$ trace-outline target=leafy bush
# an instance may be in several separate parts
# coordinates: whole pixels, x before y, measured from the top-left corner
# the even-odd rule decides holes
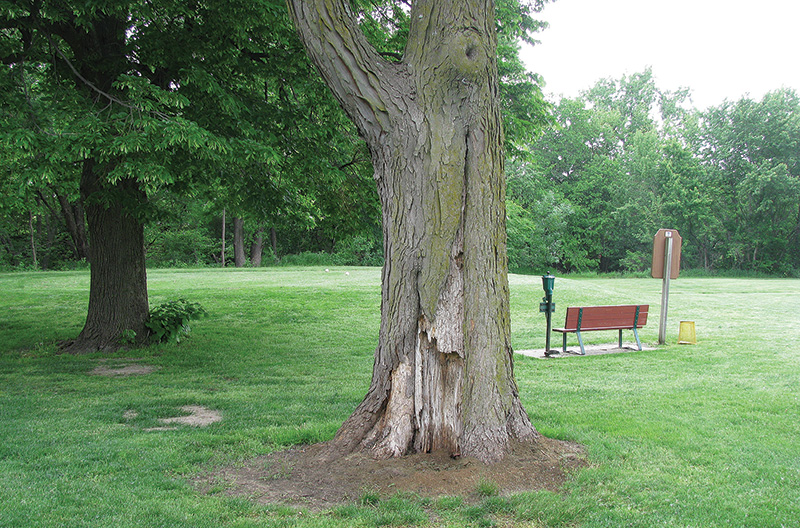
[[[380,240],[361,235],[357,235],[345,239],[336,244],[336,251],[335,255],[339,265],[354,266],[379,266],[383,265],[383,251]]]
[[[214,263],[213,254],[217,251],[218,241],[210,236],[204,229],[195,227],[178,230],[168,230],[151,235],[155,240],[148,246],[147,253],[148,265],[154,267],[180,267],[205,265]]]
[[[299,253],[283,255],[280,260],[280,265],[289,266],[381,266],[383,262],[383,251],[381,242],[366,236],[357,235],[342,240],[336,244],[335,253],[306,251]]]
[[[567,239],[567,220],[573,211],[571,205],[551,192],[546,192],[533,201],[528,209],[509,199],[506,203],[509,268],[513,270],[528,269],[543,271],[560,266],[565,257],[565,243]]]
[[[635,251],[627,250],[626,255],[620,262],[623,269],[628,272],[641,272],[648,271],[652,265],[652,253],[644,251]]]
[[[181,338],[190,332],[189,322],[206,316],[208,312],[198,303],[192,303],[183,298],[173,301],[168,301],[151,310],[149,320],[145,325],[152,331],[151,340],[158,342],[180,342]]]

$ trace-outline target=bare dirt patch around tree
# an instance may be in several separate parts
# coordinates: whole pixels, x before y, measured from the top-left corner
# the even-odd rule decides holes
[[[159,419],[160,422],[166,424],[178,424],[196,427],[204,427],[222,420],[222,416],[219,411],[196,405],[189,405],[181,407],[181,411],[188,413],[187,415]]]
[[[195,427],[205,427],[222,420],[222,414],[216,410],[197,405],[187,405],[180,408],[181,411],[188,414],[166,418],[160,418],[158,421],[164,425],[156,427],[151,427],[143,430],[148,432],[157,431],[178,430],[177,425],[183,425]],[[136,419],[139,415],[138,410],[130,409],[123,412],[123,418],[127,421]]]
[[[500,494],[539,490],[557,491],[561,489],[570,471],[587,465],[581,447],[577,444],[542,438],[533,443],[513,443],[508,455],[500,462],[488,465],[469,457],[451,458],[447,453],[441,452],[378,460],[364,453],[357,453],[330,460],[324,444],[303,446],[257,458],[235,466],[220,468],[195,480],[196,485],[203,493],[221,489],[229,495],[246,496],[258,502],[268,504],[276,503],[295,505],[320,510],[357,500],[366,493],[378,493],[382,498],[400,492],[409,492],[425,497],[460,496],[467,500],[480,498],[478,491],[480,485],[495,486]]]

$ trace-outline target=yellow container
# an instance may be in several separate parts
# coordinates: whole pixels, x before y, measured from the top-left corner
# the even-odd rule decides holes
[[[695,323],[692,321],[681,321],[680,324],[678,344],[689,344],[693,345],[697,343],[696,342]]]

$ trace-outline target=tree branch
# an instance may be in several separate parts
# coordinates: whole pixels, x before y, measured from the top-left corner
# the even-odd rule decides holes
[[[288,0],[289,8],[297,29],[309,55],[335,96],[365,138],[377,139],[380,134],[391,127],[387,107],[392,103],[387,93],[403,84],[403,76],[398,74],[401,65],[388,62],[369,44],[360,29],[346,1],[342,0]]]
[[[116,104],[134,111],[145,113],[166,121],[170,118],[167,114],[154,110],[146,111],[136,106],[126,102],[102,90],[82,75],[75,67],[67,56],[53,40],[51,35],[47,33],[47,38],[50,45],[55,51],[58,56],[65,62],[72,73],[78,79],[92,91],[108,101],[109,105]]]
[[[358,152],[356,152],[351,160],[337,167],[338,170],[343,170],[360,162],[364,161],[362,157],[360,156]]]

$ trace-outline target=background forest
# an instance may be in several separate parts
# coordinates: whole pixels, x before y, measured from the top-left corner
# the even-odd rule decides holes
[[[144,225],[147,264],[152,267],[299,264],[379,265],[382,261],[380,210],[367,149],[304,55],[281,1],[131,4],[123,8],[134,13],[125,35],[128,63],[117,68],[106,84],[75,66],[83,61],[57,9],[36,16],[53,24],[46,40],[25,26],[29,17],[6,7],[0,32],[0,160],[0,269],[62,269],[86,266],[88,241],[80,182],[88,164],[105,167],[109,183],[135,180],[145,198],[123,201]],[[758,101],[745,98],[702,110],[692,108],[690,91],[661,91],[651,70],[618,79],[604,79],[574,99],[546,102],[541,95],[542,78],[527,72],[517,56],[520,42],[543,26],[533,18],[542,3],[502,1],[498,3],[499,54],[507,154],[509,265],[514,271],[641,271],[648,270],[654,232],[663,227],[677,229],[684,238],[682,267],[712,271],[743,271],[792,276],[800,274],[800,100],[794,90],[778,89]],[[395,3],[365,3],[362,27],[388,60],[397,60],[402,52],[406,12]],[[103,16],[84,14],[96,26]],[[80,89],[93,93],[91,106]]]

